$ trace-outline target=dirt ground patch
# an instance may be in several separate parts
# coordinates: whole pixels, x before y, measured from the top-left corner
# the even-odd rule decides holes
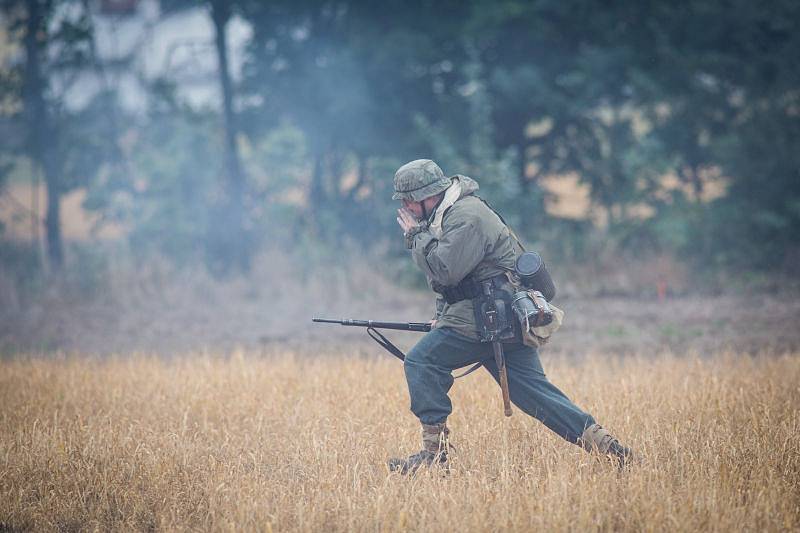
[[[229,351],[240,347],[248,350],[281,347],[313,353],[325,348],[359,349],[369,353],[383,353],[369,340],[364,329],[312,324],[312,316],[400,321],[425,321],[431,318],[433,297],[428,293],[398,288],[367,269],[352,276],[333,274],[327,279],[312,275],[303,285],[275,283],[275,279],[290,279],[290,275],[274,275],[219,283],[202,274],[163,278],[152,274],[139,278],[126,278],[112,290],[87,298],[57,286],[45,291],[34,301],[22,302],[9,297],[0,311],[0,353],[65,351],[105,355],[141,352],[167,355],[200,350]],[[731,348],[743,353],[793,351],[800,347],[800,299],[791,294],[696,296],[668,298],[664,301],[625,298],[567,297],[555,302],[567,312],[564,325],[543,352],[579,356],[591,352],[623,355],[630,353],[656,354],[664,351],[705,353]],[[389,336],[403,349],[408,349],[420,335],[415,333],[389,332]]]

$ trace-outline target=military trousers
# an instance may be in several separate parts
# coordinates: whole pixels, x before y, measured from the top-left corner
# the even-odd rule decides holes
[[[436,424],[444,422],[453,410],[448,393],[454,382],[452,371],[479,361],[499,384],[499,375],[491,344],[470,339],[448,328],[438,328],[428,333],[410,350],[405,359],[404,368],[410,395],[411,409],[423,424]],[[585,428],[595,423],[594,418],[580,409],[560,390],[548,380],[544,372],[536,349],[520,343],[503,345],[508,376],[510,399],[520,410],[537,419],[558,435],[573,443],[577,443]]]

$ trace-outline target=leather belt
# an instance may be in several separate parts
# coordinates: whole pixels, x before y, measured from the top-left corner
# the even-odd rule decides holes
[[[474,280],[470,275],[456,285],[452,286],[445,286],[435,282],[432,283],[433,290],[441,295],[449,305],[456,303],[463,300],[473,299],[477,297],[481,294],[481,283],[491,280],[495,287],[499,287],[503,283],[507,281],[506,274],[502,273],[486,279],[478,281]]]

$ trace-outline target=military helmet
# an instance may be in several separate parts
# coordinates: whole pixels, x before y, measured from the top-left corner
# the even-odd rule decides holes
[[[445,176],[441,168],[433,161],[429,159],[420,159],[409,162],[398,169],[394,177],[394,193],[391,199],[398,200],[408,200],[418,202],[446,190],[451,185],[451,179]]]

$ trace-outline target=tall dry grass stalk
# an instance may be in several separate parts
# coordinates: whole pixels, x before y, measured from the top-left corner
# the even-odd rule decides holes
[[[387,456],[414,451],[420,446],[418,428],[411,414],[401,367],[395,361],[334,354],[310,358],[287,353],[267,358],[243,355],[225,359],[206,354],[171,360],[144,356],[103,360],[80,357],[0,361],[0,530],[99,529],[370,531],[401,530],[448,531],[529,530],[797,530],[800,523],[800,353],[759,359],[722,353],[708,358],[676,357],[609,359],[597,354],[580,363],[543,359],[552,381],[647,459],[624,474],[549,433],[541,424],[519,412],[505,420],[497,386],[480,372],[456,383],[452,393],[456,409],[450,421],[457,450],[449,476],[426,473],[410,479],[388,474],[384,466]]]

